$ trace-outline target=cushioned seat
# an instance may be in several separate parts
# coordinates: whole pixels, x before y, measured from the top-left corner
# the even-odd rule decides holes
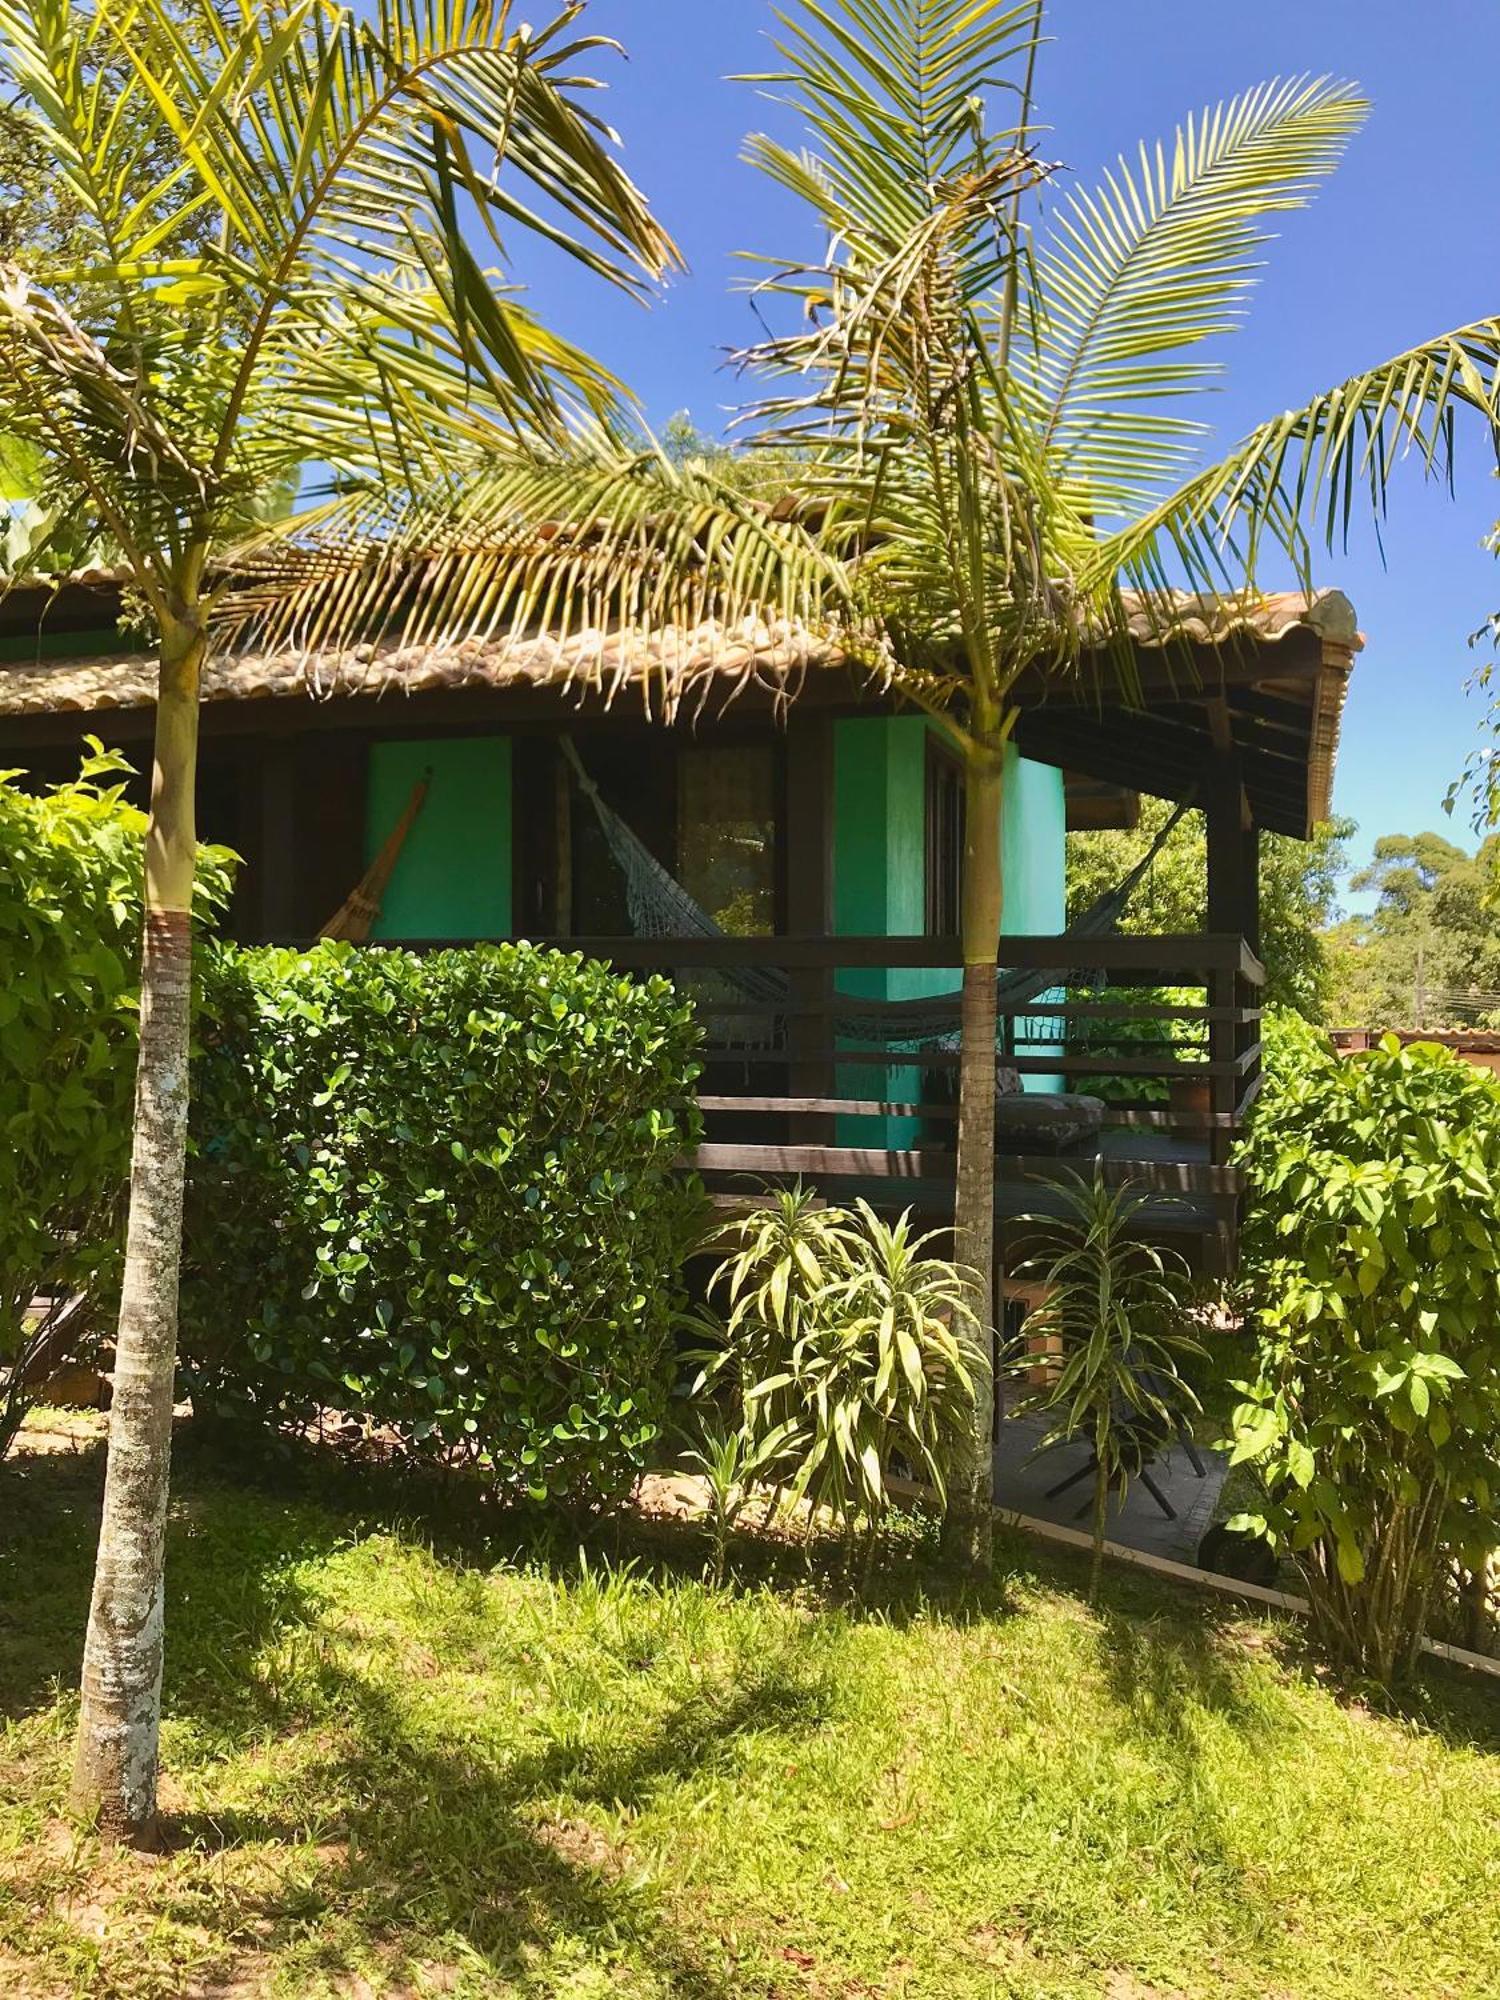
[[[1001,1091],[996,1100],[996,1151],[1001,1154],[1093,1157],[1098,1154],[1105,1107],[1103,1101],[1093,1096],[1024,1094]]]

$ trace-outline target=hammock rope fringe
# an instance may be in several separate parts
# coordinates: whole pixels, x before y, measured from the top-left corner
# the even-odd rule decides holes
[[[623,876],[632,933],[643,939],[723,938],[727,935],[607,803],[585,767],[571,738],[558,739],[575,779],[594,812],[607,848]],[[836,1035],[883,1044],[893,1054],[958,1045],[960,992],[881,1003],[849,995],[851,1014],[834,1019]],[[1196,798],[1196,789],[1170,816],[1144,856],[1121,881],[1085,909],[1061,935],[1060,942],[1115,936],[1127,905]],[[1099,979],[1081,980],[1076,965],[1016,972],[997,971],[997,1002],[1002,1020],[1067,984],[1098,984]],[[714,987],[728,986],[755,1006],[791,1005],[792,991],[789,976],[772,968],[733,968],[714,972]],[[1043,1030],[1021,1040],[1046,1040]],[[735,1038],[754,1046],[759,1037]]]

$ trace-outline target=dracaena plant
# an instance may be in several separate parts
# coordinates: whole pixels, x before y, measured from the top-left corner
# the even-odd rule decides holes
[[[708,1333],[695,1394],[727,1383],[741,1419],[742,1461],[771,1477],[790,1504],[809,1503],[809,1529],[822,1509],[848,1538],[862,1525],[871,1539],[887,1514],[897,1464],[943,1492],[951,1455],[968,1425],[980,1337],[967,1305],[966,1275],[934,1252],[935,1237],[914,1232],[909,1213],[888,1223],[861,1201],[851,1210],[824,1206],[800,1184],[774,1192],[764,1205],[724,1226],[725,1254],[710,1284],[710,1300],[724,1300],[724,1319],[704,1321]]]
[[[790,106],[805,128],[801,146],[752,138],[749,157],[804,209],[806,240],[790,257],[761,260],[756,288],[769,335],[741,357],[760,391],[740,427],[755,474],[654,451],[489,454],[452,490],[405,499],[369,488],[348,495],[302,579],[281,579],[311,644],[352,590],[403,644],[483,636],[502,652],[545,616],[578,683],[609,686],[609,631],[763,625],[756,665],[792,690],[827,645],[933,714],[964,759],[968,831],[962,902],[964,983],[956,1217],[958,1258],[974,1273],[973,1312],[992,1319],[996,964],[1002,909],[999,845],[1003,761],[1026,687],[1087,669],[1132,682],[1127,612],[1162,638],[1198,609],[1171,589],[1252,591],[1264,558],[1284,558],[1308,581],[1311,527],[1335,535],[1362,503],[1378,513],[1398,458],[1439,469],[1465,409],[1491,434],[1500,320],[1480,319],[1312,396],[1215,457],[1198,399],[1216,383],[1216,343],[1239,323],[1274,221],[1303,205],[1336,164],[1367,108],[1351,84],[1304,78],[1268,83],[1188,118],[1163,145],[1144,145],[1092,190],[1065,192],[1036,108],[1044,0],[797,0],[773,16],[775,60],[755,83]],[[952,1539],[976,1565],[986,1561],[993,1386],[980,1363],[969,1456],[952,1494]],[[706,647],[663,645],[645,693],[667,715],[690,693]]]
[[[1200,1405],[1182,1371],[1184,1362],[1203,1353],[1188,1328],[1189,1273],[1181,1258],[1149,1241],[1148,1197],[1126,1186],[1110,1187],[1098,1169],[1091,1180],[1072,1174],[1054,1184],[1061,1213],[1022,1217],[1019,1226],[1036,1230],[1040,1243],[1020,1272],[1041,1288],[1041,1302],[1025,1321],[1024,1338],[1046,1341],[1061,1357],[1053,1380],[1016,1407],[1044,1417],[1043,1447],[1080,1440],[1092,1450],[1092,1552],[1089,1595],[1098,1596],[1110,1491],[1124,1495],[1130,1481],[1187,1424]],[[1024,1353],[1013,1361],[1017,1369],[1030,1368]]]
[[[71,221],[63,243],[18,243],[0,270],[0,431],[36,468],[54,538],[84,547],[101,538],[125,569],[160,657],[152,804],[146,834],[141,1033],[130,1210],[103,1526],[84,1671],[74,1795],[115,1835],[145,1836],[154,1817],[162,1621],[162,1567],[185,1131],[194,783],[200,678],[209,655],[237,623],[235,547],[249,534],[272,547],[292,526],[263,516],[296,486],[436,481],[457,452],[527,438],[560,448],[575,414],[603,420],[614,395],[606,373],[547,332],[483,267],[472,243],[544,235],[613,284],[640,290],[675,254],[585,100],[603,44],[576,31],[578,5],[529,26],[506,0],[379,0],[373,8],[284,0],[0,0],[0,85],[30,150],[53,178]]]

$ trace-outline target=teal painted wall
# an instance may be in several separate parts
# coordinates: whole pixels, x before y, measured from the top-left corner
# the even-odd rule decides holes
[[[1001,933],[1055,935],[1067,929],[1065,780],[1062,770],[1023,759],[1012,745],[1007,755],[1002,806],[1002,863],[1005,875]],[[1028,1026],[1023,1016],[1017,1023],[1016,1050],[1021,1055],[1044,1054],[1061,1040],[1060,1024],[1056,1016],[1041,1016]],[[1067,1087],[1062,1076],[1027,1076],[1024,1087],[1033,1092],[1058,1095]],[[1059,989],[1038,996],[1039,1001],[1058,1002],[1066,996]]]
[[[919,936],[925,928],[925,769],[927,724],[920,716],[840,720],[834,727],[834,808],[833,927],[836,935]],[[908,998],[947,990],[953,982],[942,974],[911,969],[853,968],[839,974],[838,987],[847,992],[888,999]],[[836,1078],[836,1095],[896,1101],[920,1101],[924,1072],[918,1068],[895,1070],[842,1066]],[[920,1132],[915,1120],[843,1118],[838,1121],[838,1144],[901,1147],[912,1144]]]
[[[387,891],[375,937],[454,940],[507,936],[512,929],[512,772],[510,739],[487,737],[379,742],[371,747],[366,814],[366,857],[372,860],[397,823],[414,786],[428,769],[433,777],[425,805],[405,845]]]
[[[920,935],[924,928],[926,722],[920,716],[842,720],[834,726],[835,845],[833,879],[834,927],[836,935]],[[923,974],[882,969],[865,969],[845,975],[845,989],[890,998],[905,997],[910,990],[900,983]]]
[[[1066,860],[1066,802],[1063,771],[1025,759],[1011,746],[1007,753],[1002,800],[1002,864],[1004,872],[1003,931],[1014,934],[1056,934],[1067,928]]]
[[[834,928],[836,935],[920,935],[925,927],[925,822],[927,721],[921,717],[845,718],[834,725]],[[1007,751],[1001,829],[1005,932],[1053,934],[1066,928],[1066,803],[1062,771],[1021,758],[1013,746]],[[840,976],[842,990],[894,999],[954,990],[956,977],[939,972],[904,969],[852,969]],[[841,1073],[838,1095],[904,1098],[921,1096],[922,1071],[867,1072],[850,1067]],[[903,1146],[916,1137],[913,1121],[840,1120],[839,1143]],[[1044,1049],[1055,1031],[1043,1020],[1034,1034],[1018,1043],[1021,1052]],[[1027,1078],[1028,1089],[1054,1091],[1064,1087],[1057,1077]]]

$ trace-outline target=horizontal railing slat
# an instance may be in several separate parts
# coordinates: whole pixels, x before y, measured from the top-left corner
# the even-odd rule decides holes
[[[957,1120],[957,1107],[951,1104],[910,1103],[813,1096],[745,1096],[699,1094],[698,1106],[705,1114],[732,1113],[824,1114],[869,1117],[877,1116]]]
[[[957,1106],[951,1103],[911,1102],[829,1096],[701,1094],[696,1101],[705,1116],[744,1115],[887,1117],[953,1122],[958,1118]],[[1235,1129],[1241,1121],[1238,1113],[1165,1109],[1105,1101],[1104,1124],[1107,1129],[1122,1130],[1136,1128],[1196,1135]]]
[[[958,937],[802,936],[667,938],[540,936],[527,940],[539,947],[599,959],[625,969],[735,969],[770,967],[787,970],[885,968],[961,972],[965,957]],[[1166,973],[1219,971],[1234,974],[1253,984],[1263,983],[1264,971],[1242,938],[1228,933],[1115,935],[1083,938],[1043,934],[1005,936],[998,960],[1005,970],[1059,973],[1099,971]],[[364,948],[406,949],[422,953],[517,941],[507,938],[485,939],[381,939]],[[1192,980],[1167,979],[1161,983],[1188,984]]]
[[[682,1161],[703,1173],[792,1174],[875,1180],[919,1180],[952,1183],[957,1159],[953,1152],[931,1149],[888,1149],[766,1143],[737,1145],[706,1143]],[[1136,1160],[1111,1156],[1097,1163],[1106,1180],[1115,1185],[1135,1180],[1155,1192],[1194,1194],[1237,1194],[1244,1184],[1241,1170],[1201,1161]],[[997,1155],[997,1176],[1053,1181],[1086,1163],[1055,1155]]]
[[[1007,1054],[999,1058],[1003,1066],[1024,1075],[1127,1076],[1194,1081],[1214,1077],[1233,1077],[1242,1073],[1238,1059],[1191,1061],[1133,1056],[1118,1058],[1105,1051],[1071,1055],[1060,1046],[1057,1053]],[[956,1050],[893,1050],[877,1047],[824,1047],[789,1051],[715,1042],[704,1047],[704,1059],[707,1064],[811,1065],[839,1064],[891,1069],[956,1067],[960,1059]]]

